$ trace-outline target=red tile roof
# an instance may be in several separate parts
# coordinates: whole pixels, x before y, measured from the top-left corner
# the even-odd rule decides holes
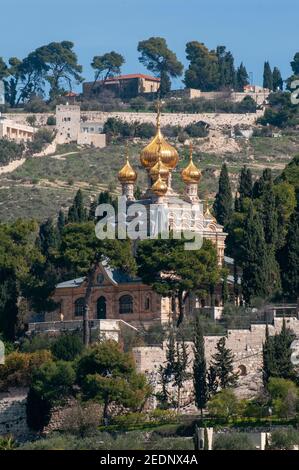
[[[152,81],[159,82],[160,82],[160,78],[144,74],[129,74],[125,75],[122,75],[108,78],[107,81],[126,80],[128,79],[141,78]]]

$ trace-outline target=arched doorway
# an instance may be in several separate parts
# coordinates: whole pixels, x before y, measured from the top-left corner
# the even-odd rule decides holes
[[[102,296],[98,298],[97,303],[97,319],[106,319],[106,300],[104,296]]]

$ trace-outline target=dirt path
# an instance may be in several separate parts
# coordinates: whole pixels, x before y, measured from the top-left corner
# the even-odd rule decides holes
[[[74,152],[63,153],[65,154],[54,155],[50,156],[51,158],[59,160],[65,160],[64,156],[65,157],[71,155],[77,154],[80,152],[78,151],[72,151]]]
[[[0,175],[2,174],[9,173],[13,171],[17,168],[21,166],[26,160],[24,157],[23,159],[17,160],[12,162],[7,165],[3,166],[0,166]]]

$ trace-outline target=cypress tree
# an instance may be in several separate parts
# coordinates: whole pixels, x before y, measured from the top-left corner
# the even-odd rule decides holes
[[[233,366],[234,356],[231,350],[226,347],[226,338],[222,337],[218,342],[216,348],[216,353],[212,357],[212,365],[215,369],[219,385],[223,389],[230,387],[235,387],[237,383],[237,375],[233,371]]]
[[[271,186],[272,182],[272,174],[271,169],[266,168],[263,172],[261,177],[255,182],[253,187],[252,194],[253,198],[256,199],[262,197],[265,191]]]
[[[68,214],[68,222],[71,223],[82,223],[87,221],[87,213],[83,203],[83,194],[81,190],[82,189],[79,189],[76,194],[72,205],[69,209]]]
[[[97,206],[98,205],[96,200],[92,200],[90,204],[88,216],[88,220],[93,221],[95,221],[95,214]]]
[[[37,243],[40,249],[42,254],[46,257],[47,261],[51,257],[52,251],[58,247],[58,235],[57,230],[53,223],[53,220],[49,218],[44,222],[40,226],[39,231],[39,235]]]
[[[257,296],[266,297],[268,290],[268,258],[267,247],[265,241],[263,227],[259,217],[253,211],[253,206],[251,205],[249,209],[247,218],[245,222],[244,235],[244,240],[242,250],[243,267],[242,288],[243,294],[246,302],[250,303],[251,299]]]
[[[170,329],[166,349],[166,361],[165,366],[160,365],[159,371],[160,379],[160,383],[162,387],[162,391],[156,395],[163,408],[166,408],[170,406],[169,400],[169,396],[168,387],[170,383],[175,372],[176,362],[175,335],[172,328]]]
[[[293,377],[293,365],[291,361],[291,351],[290,347],[294,337],[293,333],[286,326],[285,318],[284,318],[280,334],[275,335],[274,339],[275,349],[275,360],[277,372],[278,377],[289,379]]]
[[[275,366],[274,344],[273,337],[269,337],[269,331],[268,322],[266,325],[265,337],[265,341],[263,345],[263,380],[264,386],[266,386],[268,382],[270,377],[273,373]]]
[[[280,90],[282,91],[283,89],[283,82],[280,70],[279,71],[278,67],[274,67],[272,75],[273,86],[273,90],[275,91]]]
[[[252,174],[250,169],[245,166],[241,169],[240,178],[238,191],[241,199],[246,198],[251,198],[252,196],[252,190],[253,186],[252,179]]]
[[[233,210],[233,201],[231,188],[229,178],[227,166],[225,163],[223,163],[219,179],[219,187],[218,192],[216,195],[215,201],[213,207],[214,212],[218,223],[226,227],[230,222]]]
[[[263,87],[269,89],[269,90],[273,90],[273,80],[272,71],[270,65],[268,61],[267,60],[264,64],[263,83]]]
[[[292,300],[297,300],[299,289],[299,207],[295,210],[290,219],[290,223],[286,239],[286,244],[283,250],[283,254],[281,262],[283,292]]]
[[[202,326],[198,317],[197,317],[195,322],[194,337],[194,348],[193,346],[194,354],[193,373],[193,377],[195,396],[195,401],[197,408],[201,410],[201,417],[203,414],[203,408],[205,408],[208,398],[207,374],[205,354],[204,339]]]
[[[57,224],[57,228],[60,235],[61,235],[64,227],[66,223],[64,212],[61,210],[60,210],[58,215]]]
[[[264,231],[265,239],[266,243],[275,250],[278,239],[278,215],[276,207],[276,202],[275,195],[273,189],[273,184],[271,180],[268,185],[267,191],[263,191],[262,200],[262,219]]]
[[[181,342],[177,342],[176,351],[175,363],[174,368],[174,385],[177,389],[177,410],[180,411],[181,399],[181,391],[185,382],[189,379],[190,375],[188,371],[189,360],[189,356],[186,344],[184,338],[183,338]]]
[[[236,74],[236,89],[237,91],[242,92],[244,91],[244,87],[249,84],[249,77],[246,69],[242,62],[238,68]]]

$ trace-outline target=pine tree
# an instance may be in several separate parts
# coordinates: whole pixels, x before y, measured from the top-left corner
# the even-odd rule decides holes
[[[254,213],[252,205],[251,205],[245,222],[244,233],[244,238],[242,250],[243,267],[242,285],[242,289],[245,301],[249,304],[253,297],[266,297],[268,292],[268,256],[267,247],[265,241],[263,226],[258,215]]]
[[[283,250],[283,254],[281,263],[282,277],[282,281],[283,291],[290,299],[297,300],[299,289],[299,207],[295,210],[290,219],[290,222],[286,239],[286,244]]]
[[[263,87],[270,90],[273,90],[273,82],[272,71],[270,65],[268,61],[267,60],[264,64],[263,83]]]
[[[233,209],[233,201],[230,183],[229,179],[228,170],[225,162],[222,167],[219,179],[219,187],[218,192],[216,195],[215,201],[213,207],[214,212],[216,216],[217,222],[225,227],[229,224],[232,215]]]
[[[193,375],[194,386],[195,396],[195,401],[197,408],[201,410],[201,415],[203,415],[203,408],[205,408],[208,398],[207,374],[205,354],[204,339],[203,333],[202,326],[198,317],[197,317],[195,322],[194,337],[194,346],[193,348],[194,352]]]
[[[249,77],[246,69],[242,62],[238,68],[237,70],[236,77],[236,90],[240,92],[242,92],[244,91],[244,87],[249,84]]]
[[[268,325],[267,324],[265,342],[263,346],[263,382],[266,387],[270,377],[275,377],[287,379],[294,379],[294,368],[291,359],[291,351],[290,347],[292,342],[295,337],[291,330],[286,327],[285,319],[283,319],[282,329],[280,333],[270,337],[269,334]]]
[[[81,189],[79,189],[76,194],[72,205],[69,209],[68,214],[68,223],[82,223],[87,221],[87,213],[83,203],[83,195]]]
[[[226,338],[222,337],[218,342],[216,348],[216,353],[212,357],[212,365],[215,369],[219,385],[223,389],[230,387],[235,387],[237,383],[237,375],[233,371],[233,366],[234,356],[231,350],[226,347]]]
[[[282,91],[283,89],[283,82],[280,70],[279,71],[278,67],[274,67],[272,75],[273,86],[273,90],[275,91],[279,90]]]

